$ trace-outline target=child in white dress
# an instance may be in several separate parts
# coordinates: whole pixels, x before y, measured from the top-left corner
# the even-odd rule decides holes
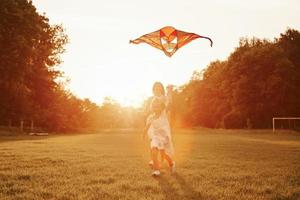
[[[147,109],[146,114],[147,112],[147,117],[154,112],[152,106],[153,100],[158,99],[164,102],[166,109],[167,114],[169,122],[170,123],[170,106],[172,101],[170,88],[168,85],[167,90],[167,95],[165,95],[165,90],[163,84],[160,82],[156,82],[153,84],[152,91],[153,95],[149,102],[150,103],[147,107]],[[149,166],[153,168],[153,161],[152,159],[149,163]],[[161,155],[161,162],[162,164],[164,160],[164,156],[162,155]],[[150,156],[151,158],[151,155]]]
[[[173,146],[171,135],[170,127],[166,111],[166,107],[165,103],[162,99],[158,98],[154,98],[151,105],[153,112],[147,119],[145,131],[146,131],[150,140],[151,153],[151,157],[153,162],[153,167],[154,171],[153,171],[152,175],[156,176],[160,175],[159,167],[158,154],[160,153],[164,159],[166,159],[173,174],[175,171],[175,163],[171,157],[174,151]]]

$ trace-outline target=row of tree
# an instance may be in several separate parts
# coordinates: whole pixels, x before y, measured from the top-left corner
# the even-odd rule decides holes
[[[64,73],[56,67],[62,62],[60,56],[65,50],[68,38],[61,25],[50,25],[47,17],[38,13],[30,0],[0,0],[0,125],[18,125],[20,121],[26,120],[28,127],[30,122],[34,122],[35,127],[40,127],[45,130],[56,131],[70,131],[86,129],[142,127],[145,107],[138,109],[123,107],[110,98],[106,98],[101,106],[94,103],[87,99],[80,99],[64,88],[66,82],[61,81]],[[214,61],[205,70],[195,72],[190,81],[173,92],[172,125],[181,127],[202,126],[216,128],[267,128],[271,126],[271,120],[273,116],[300,116],[300,34],[297,30],[289,29],[273,41],[257,39],[241,39],[239,45],[226,61]]]
[[[62,62],[60,56],[65,50],[65,46],[68,42],[68,38],[61,25],[50,25],[49,20],[45,15],[39,14],[31,1],[25,0],[1,0],[0,3],[0,125],[11,126],[19,126],[20,122],[24,123],[25,128],[34,124],[34,127],[39,127],[44,130],[59,131],[70,131],[82,129],[92,129],[116,127],[128,127],[137,126],[139,111],[131,108],[123,108],[116,102],[107,97],[102,106],[99,106],[87,99],[80,99],[65,89],[66,82],[63,82],[63,72],[59,70],[57,66]]]
[[[270,128],[272,125],[272,116],[283,117],[300,116],[300,34],[298,30],[288,29],[285,33],[281,35],[273,41],[257,39],[258,38],[249,39],[245,38],[241,39],[239,45],[229,57],[224,61],[217,61],[213,62],[204,70],[199,72],[195,72],[189,83],[183,86],[180,91],[176,94],[175,102],[180,109],[175,111],[180,119],[181,126],[202,126],[216,128]]]

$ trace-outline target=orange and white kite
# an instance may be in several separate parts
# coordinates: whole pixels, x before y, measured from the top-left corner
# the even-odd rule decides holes
[[[144,35],[134,40],[130,40],[130,43],[136,44],[143,43],[143,42],[163,51],[167,56],[171,57],[177,50],[190,42],[195,39],[200,38],[208,39],[210,42],[210,46],[214,45],[213,44],[212,40],[208,37],[198,35],[198,34],[181,31],[174,28],[170,26],[167,26],[161,29]]]

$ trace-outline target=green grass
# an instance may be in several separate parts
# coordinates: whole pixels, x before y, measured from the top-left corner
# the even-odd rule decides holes
[[[126,199],[130,200],[141,199],[200,199],[214,200],[226,199],[230,200],[239,199],[273,199],[291,199],[300,200],[300,133],[285,133],[273,134],[269,131],[213,130],[199,129],[201,130],[179,130],[174,132],[174,141],[176,153],[177,175],[170,175],[167,166],[163,167],[161,178],[154,178],[150,176],[151,172],[147,165],[149,158],[149,151],[147,139],[143,141],[137,131],[106,131],[98,134],[78,135],[67,135],[43,137],[31,136],[0,136],[0,200],[13,199],[83,199]]]

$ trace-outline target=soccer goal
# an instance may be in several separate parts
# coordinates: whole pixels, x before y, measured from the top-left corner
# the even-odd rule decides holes
[[[300,128],[300,117],[273,117],[272,121],[273,127],[273,132],[276,132],[274,131],[280,129],[283,130],[299,130]]]

